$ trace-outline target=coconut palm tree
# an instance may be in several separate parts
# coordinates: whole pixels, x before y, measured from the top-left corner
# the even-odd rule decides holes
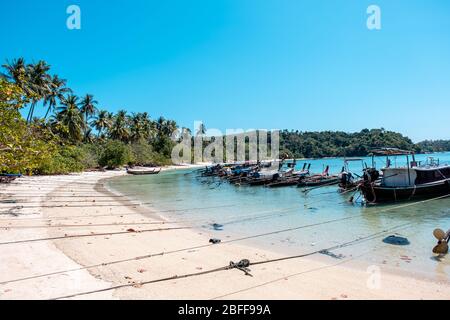
[[[11,62],[7,61],[6,64],[1,65],[5,70],[6,68],[6,73],[2,73],[2,76],[7,79],[10,80],[14,81],[14,83],[22,89],[25,89],[25,87],[27,83],[27,69],[24,58],[17,58],[19,59],[15,59]]]
[[[80,104],[80,112],[84,115],[85,129],[85,135],[88,128],[88,123],[89,117],[94,116],[97,111],[96,106],[98,103],[91,94],[87,94],[83,99]]]
[[[138,114],[133,114],[131,118],[130,119],[130,138],[132,142],[136,142],[141,141],[148,139],[150,132],[150,127],[149,118],[147,113],[136,113]]]
[[[62,101],[62,106],[58,108],[58,112],[56,116],[56,120],[61,124],[67,127],[69,139],[76,142],[81,141],[82,137],[82,131],[84,128],[84,123],[83,116],[78,107],[79,102],[77,96],[73,95],[70,95]]]
[[[50,70],[50,66],[44,61],[40,61],[35,64],[31,64],[27,65],[27,87],[31,96],[31,104],[27,118],[27,122],[30,123],[34,115],[35,107],[39,101],[49,94],[51,90],[50,88],[51,78],[48,72]]]
[[[90,143],[91,145],[94,141],[94,137],[92,133],[92,128],[88,128],[87,131],[86,129],[84,134],[83,141],[86,143]]]
[[[67,82],[65,79],[61,79],[56,75],[54,75],[50,83],[50,91],[44,98],[44,106],[48,106],[47,111],[43,119],[46,119],[50,112],[55,110],[57,103],[57,101],[62,102],[62,101],[67,93],[71,93],[73,91],[65,86]]]
[[[196,136],[201,135],[205,135],[207,131],[206,126],[202,123],[201,122],[196,131]]]
[[[172,120],[168,120],[167,122],[166,120],[165,131],[167,135],[167,136],[171,137],[178,128],[176,121]]]
[[[109,130],[112,124],[112,120],[109,112],[105,110],[101,110],[95,118],[91,123],[92,126],[96,129],[98,133],[97,135],[98,139],[102,135],[104,130]]]
[[[125,110],[120,110],[114,118],[112,125],[110,129],[110,136],[112,139],[119,140],[124,142],[128,142],[130,137],[130,133],[128,127],[128,117]]]

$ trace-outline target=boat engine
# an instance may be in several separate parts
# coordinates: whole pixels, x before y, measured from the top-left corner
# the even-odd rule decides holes
[[[353,184],[354,180],[352,173],[344,171],[340,174],[341,184],[345,185],[349,185]]]
[[[366,168],[368,169],[364,169],[363,175],[363,179],[365,183],[370,183],[376,181],[380,176],[380,175],[379,171],[374,168]]]

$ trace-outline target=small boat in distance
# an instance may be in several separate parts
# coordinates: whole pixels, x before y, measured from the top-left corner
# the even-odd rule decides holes
[[[161,168],[154,168],[138,167],[134,167],[132,168],[127,168],[127,172],[128,174],[137,175],[145,175],[158,174],[161,172]]]
[[[422,199],[450,195],[450,165],[446,164],[440,164],[438,159],[429,157],[425,163],[417,162],[413,152],[396,149],[386,149],[375,150],[373,154],[386,155],[386,166],[379,171],[373,168],[364,169],[363,181],[359,184],[359,189],[368,203],[374,203],[393,202],[403,200],[411,200]],[[402,167],[393,166],[389,156],[405,155],[407,160],[407,165]]]
[[[0,174],[0,183],[10,183],[16,179],[22,177],[22,174]]]

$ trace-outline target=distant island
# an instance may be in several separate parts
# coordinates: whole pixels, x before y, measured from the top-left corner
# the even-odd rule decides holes
[[[171,139],[176,130],[190,132],[189,128],[180,128],[175,121],[159,117],[153,120],[147,112],[129,114],[124,109],[114,114],[101,108],[92,94],[77,96],[67,85],[67,81],[51,73],[48,62],[26,63],[23,57],[3,65],[4,72],[0,75],[0,173],[47,174],[62,174],[100,167],[114,168],[126,165],[171,165],[171,151],[176,142]],[[282,130],[280,137],[280,154],[298,158],[310,158],[356,156],[366,156],[372,148],[389,147],[412,150],[418,153],[450,151],[450,140],[424,141],[416,144],[402,134],[382,129],[365,129],[357,133],[349,133],[337,131],[307,132]],[[42,118],[34,116],[41,107]],[[28,110],[26,118],[22,116],[24,110]]]
[[[287,154],[291,157],[300,158],[342,157],[367,156],[372,149],[385,147],[396,148],[413,151],[417,153],[426,153],[450,151],[450,140],[428,140],[414,144],[412,140],[399,133],[382,129],[365,129],[356,133],[348,133],[340,131],[304,132],[283,130],[280,135],[281,153]]]

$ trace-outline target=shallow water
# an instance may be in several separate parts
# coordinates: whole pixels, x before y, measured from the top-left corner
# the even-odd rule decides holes
[[[420,203],[406,202],[386,205],[366,206],[359,204],[352,204],[347,201],[352,194],[338,194],[336,186],[324,187],[305,193],[299,187],[273,188],[236,186],[210,179],[199,179],[193,170],[163,172],[159,175],[143,176],[128,176],[109,181],[109,187],[125,194],[133,194],[134,198],[146,202],[170,219],[200,228],[204,234],[224,241],[237,238],[265,234],[257,237],[239,242],[289,254],[309,253],[347,243],[360,238],[364,239],[345,247],[330,249],[333,255],[341,255],[346,258],[354,257],[368,263],[400,271],[409,271],[421,276],[437,280],[450,280],[450,257],[446,256],[438,261],[433,255],[431,251],[436,242],[432,234],[434,228],[450,229],[450,198]],[[297,166],[301,168],[304,162],[312,163],[311,172],[321,172],[326,165],[330,165],[330,172],[337,173],[342,169],[343,158],[326,159],[300,161]],[[407,238],[411,244],[404,246],[386,244],[381,240],[390,235],[397,235]],[[428,156],[439,158],[443,162],[450,162],[450,153],[441,153],[433,155],[416,155],[417,160],[422,161]],[[353,172],[360,173],[362,169],[362,162],[351,162],[350,167]],[[377,168],[384,166],[385,158],[375,158]],[[212,223],[223,225],[222,230],[214,230]],[[405,163],[403,157],[398,157],[397,166]],[[364,158],[364,161],[371,165],[372,158]],[[326,259],[337,259],[329,256],[317,255]],[[283,231],[278,233],[268,234],[275,231]]]

